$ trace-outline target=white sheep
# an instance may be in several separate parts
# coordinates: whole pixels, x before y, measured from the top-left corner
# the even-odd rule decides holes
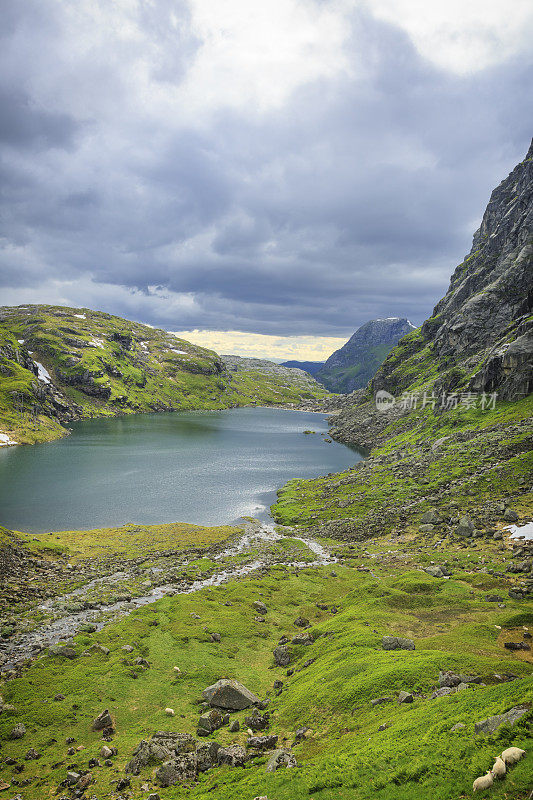
[[[167,707],[166,709],[165,707],[165,714],[170,717],[174,717],[175,715],[175,711],[171,708]]]
[[[473,783],[473,791],[489,789],[493,784],[493,777],[491,771],[489,770],[486,775],[481,776],[476,779]]]
[[[507,765],[511,765],[516,763],[524,756],[526,751],[516,747],[510,747],[502,752],[501,758],[505,763]]]
[[[503,778],[506,772],[506,768],[505,763],[500,756],[495,757],[495,762],[491,770],[493,777]]]

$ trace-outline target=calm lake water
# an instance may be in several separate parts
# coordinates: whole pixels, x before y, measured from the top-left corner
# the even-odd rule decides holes
[[[327,419],[320,414],[264,408],[243,408],[231,410],[149,414],[71,423],[71,436],[51,443],[0,449],[0,525],[20,531],[37,532],[117,526],[131,521],[144,524],[176,521],[210,525],[233,522],[244,514],[268,521],[270,505],[276,500],[275,490],[294,477],[313,477],[347,468],[362,458],[357,451],[337,443],[326,443],[321,433],[327,433]],[[306,429],[315,430],[316,434],[304,435]]]

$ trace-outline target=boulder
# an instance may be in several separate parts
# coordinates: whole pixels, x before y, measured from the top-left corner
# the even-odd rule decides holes
[[[197,727],[197,736],[207,736],[222,727],[223,723],[223,717],[217,709],[211,709],[210,711],[201,715]]]
[[[422,525],[423,524],[437,525],[440,521],[438,514],[433,510],[429,510],[425,512],[420,521]]]
[[[138,775],[141,769],[150,764],[157,764],[168,760],[176,754],[190,753],[196,751],[196,741],[191,735],[186,733],[164,732],[156,732],[150,740],[142,740],[133,752],[133,756],[125,768],[125,772]]]
[[[267,606],[262,602],[260,601],[254,601],[252,604],[253,608],[261,614],[265,616],[268,612]]]
[[[448,686],[444,686],[434,691],[430,697],[430,699],[435,699],[441,697],[446,696],[455,692],[455,688],[450,687]]]
[[[220,749],[221,745],[214,741],[200,743],[196,748],[197,768],[198,772],[203,772],[216,765],[218,752]]]
[[[475,723],[475,733],[480,733],[491,734],[499,727],[504,724],[514,725],[518,721],[526,714],[528,713],[528,707],[522,706],[518,706],[512,708],[503,714],[495,715]]]
[[[254,731],[264,730],[269,727],[270,721],[270,715],[268,711],[261,715],[258,711],[255,711],[254,714],[248,717],[245,717],[245,723],[250,729]]]
[[[8,737],[12,740],[22,739],[26,733],[26,726],[22,723],[18,723],[11,731]]]
[[[236,680],[222,679],[207,688],[202,692],[203,699],[207,701],[210,706],[230,710],[243,710],[259,702],[259,698],[243,685]]]
[[[293,624],[298,627],[307,628],[310,624],[310,623],[308,619],[302,616],[298,616],[300,617],[297,617]]]
[[[156,770],[155,779],[158,784],[164,788],[178,784],[188,782],[192,782],[196,779],[198,771],[198,766],[196,753],[186,753],[179,755],[163,764]]]
[[[399,695],[398,696],[398,703],[400,704],[407,703],[411,703],[415,700],[412,694],[408,692],[404,691],[400,691]]]
[[[112,718],[108,709],[104,709],[93,721],[92,726],[92,731],[98,731],[113,727],[113,722]]]
[[[291,661],[292,655],[290,649],[285,645],[281,645],[276,648],[273,653],[275,662],[277,666],[285,667],[289,665]]]
[[[382,649],[387,650],[394,650],[398,649],[411,650],[415,650],[415,645],[413,640],[405,638],[399,637],[387,636],[382,637]]]
[[[437,565],[426,567],[424,571],[431,576],[437,578],[443,578],[444,574],[440,566]]]
[[[463,538],[468,538],[472,536],[474,529],[474,525],[469,515],[465,514],[464,516],[460,518],[458,525],[455,530],[455,534]]]
[[[293,754],[288,751],[279,749],[274,752],[267,763],[266,768],[266,772],[273,772],[283,767],[289,768],[293,768],[297,766],[296,760]]]
[[[519,518],[517,513],[513,510],[509,508],[506,508],[504,512],[503,517],[505,521],[513,523],[518,521]]]
[[[439,673],[438,684],[439,682],[439,687],[454,687],[458,686],[461,682],[461,677],[451,671],[445,671],[441,670]]]
[[[271,750],[275,748],[277,744],[278,740],[278,735],[271,734],[271,735],[260,736],[250,737],[247,739],[246,746],[250,748],[263,751],[266,750]]]
[[[219,749],[217,755],[217,762],[219,765],[242,766],[248,759],[245,749],[240,745],[232,745],[227,747]]]

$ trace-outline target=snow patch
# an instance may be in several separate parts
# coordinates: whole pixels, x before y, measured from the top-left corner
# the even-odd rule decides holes
[[[75,314],[72,316],[82,319],[86,319],[86,315],[84,314]]]
[[[3,433],[0,433],[0,446],[7,446],[19,444],[14,440],[12,438],[8,435]]]
[[[50,384],[51,380],[51,376],[46,369],[41,363],[36,361],[35,363],[38,368],[38,379],[45,383]]]
[[[19,344],[23,344],[25,340],[23,339],[17,339],[17,341]]]
[[[173,348],[170,348],[169,351],[174,353],[179,354],[187,355],[189,354],[185,351]]]
[[[102,339],[94,338],[89,341],[89,345],[98,348],[103,348],[104,346],[104,342]]]

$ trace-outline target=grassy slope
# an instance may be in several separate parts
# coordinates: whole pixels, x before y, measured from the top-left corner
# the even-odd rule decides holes
[[[216,353],[179,339],[164,331],[96,311],[48,306],[31,306],[24,309],[3,309],[3,318],[0,322],[0,408],[1,430],[19,442],[34,442],[55,438],[64,432],[53,414],[53,404],[49,396],[39,391],[39,382],[29,369],[24,368],[24,359],[29,357],[43,364],[57,386],[75,409],[75,415],[85,417],[164,410],[210,409],[253,404],[281,404],[328,394],[318,383],[315,388],[304,385],[296,378],[290,386],[273,376],[258,372],[229,375]]]
[[[344,473],[312,480],[292,480],[278,492],[279,499],[273,510],[276,520],[284,524],[310,525],[348,518],[361,522],[359,533],[364,534],[366,520],[370,523],[376,515],[380,517],[382,529],[389,530],[400,522],[415,522],[428,508],[439,508],[445,513],[453,502],[460,508],[473,511],[492,500],[514,494],[522,483],[526,484],[533,474],[533,395],[514,403],[500,403],[491,411],[455,409],[441,414],[429,408],[420,409],[390,424],[382,431],[380,444],[372,450],[371,459]],[[434,442],[447,437],[439,446],[433,447]]]
[[[226,800],[267,794],[277,800],[302,800],[311,796],[320,800],[423,800],[469,798],[473,778],[490,767],[493,756],[511,743],[528,750],[528,754],[489,795],[495,798],[526,799],[533,765],[533,739],[525,721],[490,736],[474,735],[473,722],[533,698],[532,661],[503,649],[506,631],[533,624],[531,604],[507,599],[503,609],[485,601],[486,588],[503,591],[504,579],[476,574],[460,566],[450,580],[435,580],[416,570],[418,561],[435,557],[433,544],[425,548],[409,538],[400,543],[386,538],[369,544],[367,555],[354,549],[344,566],[336,566],[337,577],[330,577],[331,568],[307,569],[298,574],[279,566],[269,573],[191,595],[168,597],[108,626],[98,634],[76,636],[75,647],[79,654],[96,641],[110,648],[109,656],[93,650],[73,661],[47,655],[1,689],[5,701],[15,704],[17,712],[0,715],[0,735],[3,739],[16,722],[23,721],[29,730],[24,740],[2,742],[2,755],[25,765],[20,775],[9,765],[2,772],[7,781],[32,779],[22,792],[25,800],[50,799],[68,767],[85,769],[90,758],[98,756],[102,738],[90,731],[91,720],[106,706],[116,718],[118,756],[113,767],[92,769],[97,782],[88,793],[108,797],[112,780],[118,778],[138,741],[161,729],[193,732],[199,712],[196,702],[203,688],[222,676],[235,677],[263,696],[271,694],[274,679],[284,680],[283,694],[272,699],[272,731],[291,743],[297,728],[308,724],[312,732],[304,743],[293,748],[301,767],[266,775],[263,758],[244,769],[217,768],[208,772],[191,788],[158,789],[163,800],[186,797]],[[311,620],[315,643],[310,647],[293,647],[295,675],[273,666],[272,652],[281,635],[298,632],[292,623],[300,613]],[[488,686],[432,701],[427,698],[442,668],[480,674]],[[404,689],[421,693],[409,707],[395,702],[372,708],[369,699]],[[413,636],[417,650],[385,652],[378,645],[384,634]],[[132,797],[145,798],[152,771],[149,767],[132,780]],[[246,741],[245,731],[232,735],[225,727],[212,737],[223,743]],[[258,598],[268,605],[266,623],[256,622],[252,602]],[[69,758],[65,738],[74,737],[85,749]],[[40,760],[24,762],[23,755],[31,745],[43,754]],[[512,673],[520,679],[502,684],[493,673]],[[317,609],[316,602],[338,606],[338,614]],[[496,542],[486,544],[488,557],[499,558]],[[133,665],[139,654],[151,663],[148,669]],[[210,642],[209,631],[222,632],[221,644]],[[453,735],[449,729],[459,721],[467,726]],[[163,714],[168,705],[177,712],[171,720]],[[134,645],[131,656],[121,650],[123,644]],[[58,691],[67,697],[62,701],[51,700]],[[181,677],[172,671],[179,665]]]
[[[328,368],[327,371],[322,368],[320,375],[324,382],[333,392],[348,393],[354,390],[353,381],[357,377],[357,384],[355,388],[362,387],[370,380],[390,352],[393,346],[392,344],[384,344],[366,348],[365,352],[357,363],[343,367],[336,367]]]

